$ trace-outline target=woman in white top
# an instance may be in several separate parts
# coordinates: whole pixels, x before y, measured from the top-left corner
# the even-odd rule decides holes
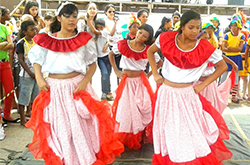
[[[86,13],[87,11],[87,15],[85,16],[80,16],[78,21],[77,28],[79,32],[86,31],[90,33],[93,37],[95,40],[95,33],[93,33],[91,29],[87,23],[87,20],[86,22],[85,17],[87,17],[87,18],[92,25],[95,26],[95,22],[97,18],[98,9],[95,3],[89,3],[87,6]]]
[[[33,109],[31,118],[26,125],[34,131],[33,141],[28,147],[36,158],[44,158],[45,164],[68,165],[77,165],[75,164],[90,165],[97,163],[109,164],[114,161],[114,157],[120,154],[124,149],[123,145],[114,137],[114,128],[115,122],[111,117],[109,104],[98,101],[92,88],[89,83],[95,71],[97,55],[93,43],[88,41],[93,37],[87,32],[76,33],[78,9],[72,2],[65,2],[58,7],[55,20],[51,25],[51,29],[54,33],[36,35],[34,39],[35,43],[28,55],[30,60],[33,65],[37,82],[41,92],[33,103]],[[49,73],[49,77],[45,80],[42,75],[43,72]],[[108,147],[112,142],[112,148]],[[55,27],[58,29],[56,32]]]
[[[97,37],[95,33],[91,30],[90,25],[95,26],[95,24],[97,17],[98,9],[95,3],[89,3],[87,6],[87,11],[86,9],[87,15],[85,16],[80,16],[78,19],[77,28],[78,32],[82,32],[84,31],[89,33],[93,36],[92,37],[90,41],[91,42],[93,42],[93,45],[96,45],[96,41]],[[97,48],[95,48],[96,54],[97,52]]]
[[[191,10],[184,13],[182,17],[179,32],[167,32],[160,34],[153,45],[148,50],[148,54],[149,62],[151,66],[154,78],[157,83],[163,83],[158,90],[155,108],[153,131],[154,148],[153,165],[179,164],[186,165],[194,164],[205,165],[220,165],[222,160],[229,159],[232,155],[223,142],[223,140],[229,138],[229,132],[225,123],[222,117],[211,104],[203,97],[199,93],[208,85],[218,78],[228,68],[222,57],[222,52],[213,47],[207,40],[196,38],[200,31],[201,19],[200,14]],[[210,61],[216,65],[216,70],[201,83],[194,85],[194,82],[199,80]],[[154,56],[154,53],[160,49],[165,59],[162,68],[162,77],[157,71]]]
[[[117,24],[119,24],[119,20],[117,16],[116,15],[115,6],[112,4],[110,4],[105,7],[104,12],[107,17],[105,19],[105,23],[107,30],[111,33],[108,41],[109,41],[110,49],[112,49],[112,47],[117,47],[117,42],[122,39],[122,37],[119,31],[120,31],[117,27],[115,31],[113,34],[111,32],[113,27],[116,25],[118,28]],[[119,65],[121,58],[121,53],[120,55],[119,53],[115,55],[115,59],[116,65],[117,65],[119,70],[121,70],[121,67],[120,69]],[[117,84],[119,84],[119,78],[117,78]],[[116,24],[114,21],[115,19],[117,22]]]
[[[144,71],[148,62],[147,55],[147,50],[149,46],[152,42],[153,34],[153,29],[149,24],[145,24],[140,26],[136,36],[134,40],[122,40],[118,42],[118,48],[111,51],[109,55],[110,62],[117,76],[122,79],[116,91],[116,96],[114,102],[112,106],[113,116],[119,124],[119,128],[117,131],[117,135],[120,141],[125,145],[131,149],[139,149],[141,146],[142,136],[146,127],[148,126],[152,119],[152,111],[154,99],[154,95],[146,75]],[[115,51],[119,51],[122,55],[120,63],[120,67],[122,68],[122,71],[119,71],[115,63],[114,59]],[[159,56],[157,60],[160,60]]]
[[[96,24],[95,28],[90,22],[88,18],[86,16],[85,19],[90,28],[93,33],[97,35],[96,44],[98,59],[98,65],[100,69],[101,73],[102,97],[101,95],[101,98],[102,100],[113,101],[113,97],[111,91],[110,75],[111,73],[111,65],[108,58],[108,55],[110,51],[109,46],[108,39],[109,35],[113,35],[116,29],[116,19],[115,21],[114,19],[115,23],[111,32],[108,31],[106,27],[105,29],[105,21],[102,19],[101,18],[97,19],[95,23]]]
[[[42,18],[39,16],[38,11],[39,6],[38,2],[34,1],[28,1],[26,5],[25,4],[25,8],[23,14],[28,14],[32,15],[32,16],[37,27],[38,32],[45,27],[45,24]]]

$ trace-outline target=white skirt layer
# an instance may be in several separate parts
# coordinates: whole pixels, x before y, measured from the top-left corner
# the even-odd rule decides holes
[[[118,105],[116,115],[116,121],[119,122],[119,128],[118,132],[131,133],[136,134],[139,132],[144,130],[147,125],[151,122],[152,118],[152,105],[151,101],[150,96],[147,89],[143,84],[141,77],[138,77],[134,78],[126,78],[126,84],[123,91],[120,99]]]
[[[228,101],[230,93],[231,83],[231,79],[228,78],[226,81],[219,86],[218,87],[216,81],[213,82],[207,86],[204,90],[200,92],[201,95],[205,97],[220,114],[222,114],[224,110],[227,106],[228,105]],[[199,82],[197,83],[202,83],[200,82]]]
[[[65,165],[89,165],[93,164],[96,160],[96,155],[100,148],[97,117],[89,113],[88,109],[81,100],[73,100],[73,92],[76,88],[79,83],[83,78],[83,75],[80,75],[73,78],[67,79],[56,79],[48,78],[47,82],[50,87],[50,104],[44,110],[44,121],[50,124],[51,128],[51,136],[47,139],[49,147],[54,151],[56,155],[60,157]],[[95,94],[90,84],[89,84],[86,90],[88,92],[95,98],[97,99]]]
[[[208,113],[203,110],[201,101],[199,100],[199,96],[194,92],[193,85],[185,88],[174,88],[163,84],[159,89],[156,103],[154,121],[153,130],[154,150],[155,154],[160,154],[163,156],[169,155],[170,160],[173,162],[186,162],[194,160],[194,159],[208,155],[211,151],[209,146],[217,141],[219,135],[219,131],[217,126],[213,118]]]

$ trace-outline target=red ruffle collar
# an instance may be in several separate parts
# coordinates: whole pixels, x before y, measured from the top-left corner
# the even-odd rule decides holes
[[[140,51],[136,51],[131,49],[128,43],[130,41],[128,40],[121,40],[117,42],[118,46],[118,49],[120,53],[128,58],[134,58],[136,60],[147,59],[147,49],[150,47],[148,46],[147,46],[143,49],[145,50]]]
[[[189,51],[183,51],[178,48],[176,44],[176,40],[177,34],[179,32],[169,31],[161,34],[159,39],[160,41],[160,46],[162,54],[175,66],[182,69],[189,69],[196,68],[205,63],[215,50],[216,48],[211,45],[207,40],[203,39],[201,39],[198,43],[195,48]]]
[[[34,42],[40,46],[53,51],[60,52],[68,52],[77,50],[78,48],[83,46],[87,44],[88,42],[92,37],[92,35],[87,32],[80,32],[75,36],[71,38],[63,39],[59,39],[51,36],[45,33],[39,34],[34,37]]]

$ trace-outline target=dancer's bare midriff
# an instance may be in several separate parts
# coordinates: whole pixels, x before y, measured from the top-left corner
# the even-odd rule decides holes
[[[48,77],[58,79],[66,79],[75,77],[79,75],[80,74],[82,73],[76,72],[70,72],[72,73],[62,74],[52,74],[50,73]]]

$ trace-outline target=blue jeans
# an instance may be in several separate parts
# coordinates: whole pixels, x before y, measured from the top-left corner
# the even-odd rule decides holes
[[[103,57],[98,57],[98,65],[101,71],[101,80],[102,88],[102,92],[107,94],[110,93],[110,86],[111,86],[110,82],[111,66],[110,62],[109,61],[108,55]]]
[[[33,102],[39,93],[40,92],[35,79],[33,79],[29,77],[19,77],[20,86],[20,90],[18,104],[20,105],[27,106],[31,103],[33,103]]]

